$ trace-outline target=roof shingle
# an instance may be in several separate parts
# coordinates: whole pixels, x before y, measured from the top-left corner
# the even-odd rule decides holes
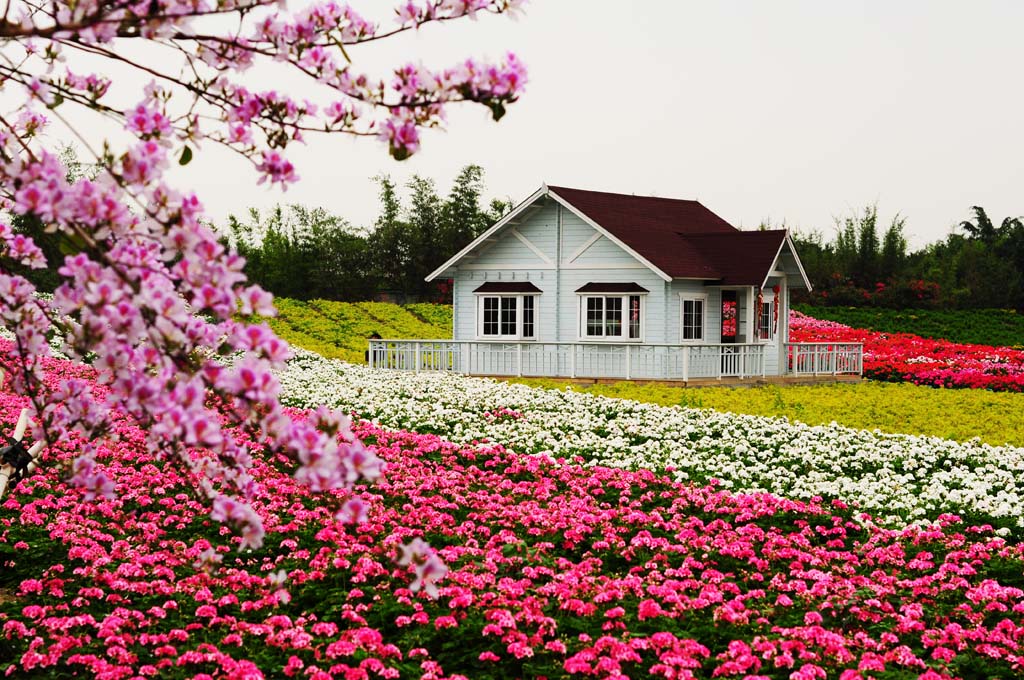
[[[740,231],[697,201],[619,194],[550,186],[547,188],[666,274],[674,278],[706,279],[720,285],[761,285],[772,265],[786,235],[784,230],[762,231]]]

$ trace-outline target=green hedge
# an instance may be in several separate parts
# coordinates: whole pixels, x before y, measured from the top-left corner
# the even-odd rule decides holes
[[[881,308],[849,307],[822,307],[806,305],[796,305],[796,310],[818,319],[835,321],[849,326],[890,333],[911,333],[925,337],[948,340],[953,342],[1024,348],[1024,315],[1012,310],[991,309],[977,310],[897,310]]]

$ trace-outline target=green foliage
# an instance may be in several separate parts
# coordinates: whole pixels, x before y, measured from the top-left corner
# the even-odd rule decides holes
[[[1024,394],[998,393],[982,390],[948,390],[902,383],[867,382],[851,384],[765,386],[748,388],[686,388],[626,382],[580,385],[553,379],[517,379],[513,381],[537,387],[572,389],[606,396],[654,403],[766,416],[782,416],[812,425],[835,423],[861,429],[877,429],[887,432],[930,435],[963,441],[977,437],[988,443],[1024,446]]]
[[[405,299],[447,300],[448,288],[425,282],[424,278],[455,252],[461,249],[509,210],[511,204],[493,200],[487,208],[482,205],[483,169],[469,164],[458,174],[447,197],[440,197],[433,181],[416,175],[409,181],[410,205],[404,208],[395,183],[386,175],[375,177],[380,189],[381,210],[372,230],[362,230],[320,208],[309,208],[299,205],[278,206],[264,213],[252,208],[242,219],[233,215],[228,220],[229,240],[247,260],[245,271],[251,281],[280,296],[304,300],[320,299],[353,301],[370,299],[381,290]]]
[[[795,301],[818,305],[855,305],[894,308],[1014,308],[1024,310],[1024,220],[1007,216],[997,226],[978,205],[972,208],[972,219],[959,223],[961,233],[953,232],[945,239],[912,253],[907,252],[906,219],[896,214],[880,241],[878,235],[878,211],[876,206],[869,206],[863,211],[837,221],[835,238],[830,242],[818,232],[795,236],[796,245],[806,271],[815,289],[811,294],[796,293]]]
[[[481,204],[484,187],[482,167],[468,164],[457,176],[448,195],[443,198],[438,194],[434,181],[414,174],[407,185],[410,192],[410,204],[408,209],[403,208],[393,181],[386,175],[375,177],[380,188],[381,212],[373,232],[368,239],[369,252],[380,288],[420,299],[446,298],[438,292],[434,284],[425,282],[426,277],[452,255],[467,245],[510,209],[511,203],[492,201],[486,209]]]
[[[1012,310],[990,309],[966,310],[896,310],[880,308],[848,307],[831,307],[799,305],[795,309],[816,318],[833,321],[858,328],[864,328],[887,333],[910,333],[925,337],[948,340],[953,342],[1024,348],[1024,315]]]
[[[234,244],[247,262],[245,270],[251,280],[278,295],[306,299],[321,297],[333,299],[366,299],[376,289],[367,260],[366,238],[343,219],[320,208],[309,209],[300,205],[290,205],[286,207],[278,206],[264,214],[252,208],[246,221],[230,215],[229,226]]]

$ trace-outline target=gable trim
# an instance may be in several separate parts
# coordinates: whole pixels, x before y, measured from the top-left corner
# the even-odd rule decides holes
[[[760,288],[763,290],[768,280],[775,273],[783,247],[789,245],[790,251],[794,258],[804,284],[808,292],[812,291],[812,286],[806,274],[791,238],[788,229],[783,239],[781,242],[770,267],[761,284]]]
[[[513,226],[509,232],[515,237],[545,263],[549,265],[554,265],[553,261],[533,243],[519,232],[517,228]]]
[[[580,257],[597,241],[602,238],[602,234],[596,231],[592,236],[585,241],[568,259],[567,263],[573,263]]]
[[[505,226],[538,200],[547,194],[548,190],[545,184],[500,220],[425,278],[425,282],[430,282],[439,276],[490,237]]]
[[[667,274],[627,245],[606,229],[583,213],[565,199],[558,195],[556,192],[548,190],[547,194],[553,198],[562,205],[598,232],[603,235],[656,274],[666,282],[670,282],[673,278]]]

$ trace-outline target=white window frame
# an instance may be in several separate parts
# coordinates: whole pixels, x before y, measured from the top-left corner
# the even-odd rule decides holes
[[[694,293],[680,293],[679,312],[679,340],[680,344],[711,344],[707,339],[708,294]],[[702,304],[701,327],[701,338],[697,339],[684,339],[683,325],[684,315],[684,309],[686,301],[700,301]]]
[[[578,301],[578,341],[583,342],[626,344],[643,344],[646,331],[646,299],[647,293],[635,292],[627,293],[577,293]],[[622,300],[623,317],[621,326],[622,334],[615,336],[591,336],[586,333],[587,321],[586,315],[587,305],[587,300],[594,298],[618,298]],[[640,321],[640,338],[629,338],[629,301],[630,297],[639,297],[640,307],[639,311]]]
[[[774,343],[778,332],[773,327],[772,321],[774,317],[774,307],[775,303],[772,299],[768,299],[762,292],[762,299],[761,301],[762,309],[758,309],[755,315],[755,322],[756,342],[763,344],[770,344]],[[769,321],[768,330],[768,338],[762,337],[762,327],[761,323],[762,319],[763,305],[768,305],[768,315]],[[774,291],[770,292],[774,295]]]
[[[482,292],[474,294],[477,298],[476,313],[476,340],[495,340],[536,341],[539,331],[539,301],[540,293],[501,293]],[[498,298],[515,299],[516,323],[516,333],[511,335],[506,334],[490,335],[484,335],[484,298]],[[523,300],[526,296],[535,298],[533,304],[533,327],[534,333],[532,337],[523,337],[524,315],[524,304]],[[499,299],[499,329],[501,328],[501,303]]]

